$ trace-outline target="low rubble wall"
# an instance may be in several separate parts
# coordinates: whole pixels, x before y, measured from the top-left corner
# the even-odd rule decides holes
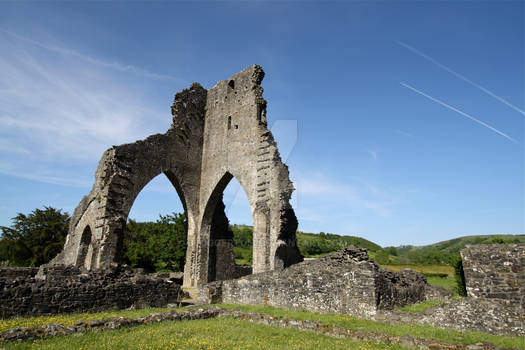
[[[277,270],[246,276],[239,279],[213,282],[199,286],[199,300],[204,303],[233,303],[257,305],[269,305],[295,309],[299,308],[319,312],[341,313],[367,317],[372,316],[379,309],[387,309],[425,300],[426,279],[422,274],[409,270],[397,272],[382,269],[366,254],[366,249],[351,246],[318,259],[304,261],[283,270]]]
[[[467,292],[469,296],[477,298],[491,298],[507,300],[514,304],[519,305],[525,310],[525,244],[492,244],[488,245],[474,245],[468,246],[461,251],[462,260]]]
[[[140,273],[134,273],[132,270],[120,267],[83,273],[76,267],[55,266],[51,267],[42,267],[36,276],[33,270],[26,269],[24,274],[20,269],[11,270],[3,268],[0,272],[0,318],[7,318],[17,316],[32,316],[79,312],[91,312],[112,309],[121,309],[133,307],[163,307],[170,303],[176,303],[180,301],[183,294],[180,284],[177,280],[162,278],[157,275],[151,275]]]

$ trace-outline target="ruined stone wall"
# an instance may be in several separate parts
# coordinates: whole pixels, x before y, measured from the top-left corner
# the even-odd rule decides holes
[[[122,309],[132,307],[165,307],[169,303],[176,303],[181,300],[182,292],[180,284],[170,280],[151,275],[134,273],[130,270],[121,269],[92,271],[88,273],[82,273],[77,267],[58,267],[42,268],[37,276],[26,275],[13,277],[9,272],[3,271],[0,275],[0,317],[5,318],[17,316],[32,316],[79,312],[92,312],[110,309]]]
[[[226,80],[221,81],[208,91],[207,97],[200,195],[200,208],[203,213],[200,232],[200,238],[195,244],[200,245],[201,264],[209,266],[226,266],[216,263],[217,259],[231,255],[231,237],[217,235],[211,228],[211,221],[220,196],[233,176],[238,180],[247,194],[253,217],[254,234],[253,239],[253,269],[254,273],[285,267],[302,260],[295,243],[295,232],[297,228],[297,222],[289,201],[293,188],[292,184],[288,177],[288,169],[281,159],[271,132],[267,129],[266,114],[266,102],[263,98],[261,83],[265,74],[260,66],[252,66]],[[207,276],[200,275],[199,280],[203,282],[222,278],[213,275]],[[228,277],[223,268],[214,271],[208,269],[208,273],[216,273]],[[284,245],[286,250],[278,249]],[[207,271],[203,266],[200,271]]]
[[[312,311],[348,314],[370,318],[379,309],[387,309],[424,300],[426,281],[424,275],[411,271],[396,272],[381,270],[368,256],[365,249],[351,246],[318,259],[305,261],[285,269],[256,274],[232,280],[214,282],[199,287],[199,299],[206,303],[234,303],[258,305],[269,305],[295,309],[300,308]]]
[[[263,98],[261,83],[264,73],[261,67],[253,65],[223,81],[208,91],[195,82],[191,87],[176,94],[172,107],[173,123],[165,134],[152,135],[144,140],[110,148],[103,155],[95,174],[95,183],[90,193],[83,198],[73,214],[63,250],[50,264],[82,267],[89,270],[106,268],[119,261],[123,231],[133,202],[144,186],[159,174],[165,174],[172,183],[182,202],[188,220],[187,235],[187,248],[184,284],[190,286],[214,280],[235,278],[246,270],[235,266],[233,255],[233,233],[229,230],[221,195],[231,179],[236,176],[248,196],[254,224],[253,271],[260,272],[289,266],[303,260],[296,245],[297,220],[289,202],[293,188],[286,165],[282,162],[272,135],[266,126],[266,102]]]
[[[3,267],[1,268],[0,269],[0,276],[4,278],[14,279],[19,278],[30,278],[35,276],[38,272],[39,268],[35,267]]]
[[[477,298],[491,298],[504,299],[508,300],[514,304],[521,305],[525,310],[525,244],[491,244],[489,245],[474,245],[468,246],[461,251],[462,259],[467,291],[468,295]]]
[[[198,219],[198,195],[195,191],[200,181],[200,164],[202,148],[202,137],[204,122],[204,108],[206,100],[206,90],[195,83],[188,89],[182,91],[176,95],[172,108],[173,118],[172,128],[165,134],[152,135],[143,141],[112,147],[104,153],[95,174],[95,183],[89,195],[83,198],[73,215],[63,251],[54,259],[53,264],[72,265],[89,269],[103,268],[118,260],[119,246],[123,228],[127,220],[127,216],[136,197],[143,187],[156,176],[163,173],[169,178],[180,197],[188,218],[188,234],[194,234],[195,224]]]
[[[442,328],[449,328],[461,331],[468,330],[510,336],[514,336],[525,337],[525,314],[520,306],[511,303],[507,300],[488,298],[482,298],[464,297],[459,299],[454,298],[445,301],[443,305],[434,307],[427,309],[423,312],[404,312],[397,310],[383,310],[374,316],[374,320],[394,324],[398,324],[417,323],[425,325],[430,325]]]

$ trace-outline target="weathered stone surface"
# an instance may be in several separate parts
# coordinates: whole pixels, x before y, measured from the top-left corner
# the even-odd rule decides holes
[[[425,300],[425,295],[427,284],[426,278],[422,274],[412,270],[406,269],[396,272],[385,269],[379,269],[376,279],[376,291],[378,303],[377,307],[380,309],[391,309],[397,306],[412,304],[420,301]]]
[[[0,317],[5,318],[16,316],[30,316],[77,312],[98,311],[116,308],[120,309],[132,307],[163,307],[170,303],[179,303],[184,295],[180,285],[174,281],[154,275],[138,274],[122,267],[92,271],[84,273],[74,266],[56,266],[52,267],[42,267],[36,276],[17,277],[13,278],[8,274],[0,275]]]
[[[37,267],[1,267],[0,270],[0,276],[6,278],[12,279],[19,278],[23,278],[34,277],[38,272],[39,268]]]
[[[462,331],[467,330],[510,336],[525,336],[525,315],[519,305],[512,304],[510,301],[501,299],[479,298],[468,297],[457,300],[452,300],[446,301],[444,305],[428,309],[423,313],[415,313],[385,310],[378,313],[373,318],[378,321],[397,324],[408,323],[413,323],[426,324],[444,328],[449,328]]]
[[[425,287],[425,300],[438,300],[445,301],[449,300],[453,298],[455,294],[451,291],[445,288],[438,286],[433,286],[429,284]]]
[[[525,244],[492,244],[490,245],[474,245],[468,246],[461,251],[462,259],[467,291],[468,295],[477,298],[489,298],[504,299],[521,306],[525,315]]]
[[[318,259],[305,261],[282,270],[273,271],[246,276],[239,279],[213,282],[199,287],[199,299],[205,303],[234,303],[258,305],[269,305],[290,308],[299,308],[319,312],[339,313],[370,317],[379,309],[387,309],[424,300],[425,296],[426,280],[424,276],[414,271],[393,272],[381,269],[367,256],[366,249],[350,246]]]
[[[99,269],[118,261],[123,230],[128,214],[137,195],[148,182],[161,173],[167,176],[179,194],[188,220],[187,254],[183,282],[189,286],[216,280],[235,278],[246,271],[234,266],[232,237],[222,202],[222,192],[234,176],[246,191],[252,213],[254,229],[253,272],[257,273],[286,267],[303,260],[296,246],[297,220],[289,202],[293,188],[286,165],[282,162],[271,132],[267,129],[266,106],[261,85],[264,75],[262,68],[254,65],[221,82],[208,91],[195,83],[191,87],[176,94],[172,108],[173,122],[167,133],[150,136],[145,140],[110,148],[103,155],[95,175],[95,183],[89,195],[83,198],[73,215],[63,251],[53,260],[52,264],[77,266],[89,269]]]

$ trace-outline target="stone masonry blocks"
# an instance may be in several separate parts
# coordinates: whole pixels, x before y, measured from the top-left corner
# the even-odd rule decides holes
[[[525,309],[525,244],[492,244],[488,245],[474,245],[468,246],[461,251],[462,259],[467,291],[468,295],[477,298],[488,298],[505,299]]]
[[[123,231],[133,202],[143,187],[159,174],[164,173],[173,185],[181,200],[188,220],[187,254],[184,275],[184,285],[191,286],[216,280],[238,277],[239,270],[234,264],[232,238],[222,201],[222,193],[233,176],[240,182],[248,197],[254,224],[253,273],[284,268],[303,260],[296,246],[297,219],[289,202],[293,189],[287,167],[281,160],[276,143],[267,127],[266,102],[263,97],[261,83],[265,74],[260,66],[253,65],[225,80],[221,81],[208,91],[196,83],[176,94],[171,110],[174,119],[170,128],[165,134],[153,135],[143,140],[110,148],[103,155],[95,175],[95,183],[90,193],[81,200],[73,215],[63,251],[52,261],[51,265],[70,265],[90,270],[104,268],[118,262]]]

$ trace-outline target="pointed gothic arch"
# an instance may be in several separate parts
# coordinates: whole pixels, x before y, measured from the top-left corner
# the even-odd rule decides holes
[[[286,165],[281,160],[276,143],[266,125],[266,102],[263,97],[261,83],[265,74],[260,66],[253,65],[225,80],[218,82],[209,92],[196,83],[176,94],[172,107],[173,123],[166,133],[153,135],[141,141],[113,147],[105,151],[95,174],[95,182],[90,193],[83,198],[73,214],[63,251],[50,264],[81,265],[85,248],[83,233],[87,225],[91,228],[91,238],[86,255],[83,264],[87,269],[98,269],[118,262],[122,232],[132,205],[137,195],[148,182],[161,173],[166,174],[176,189],[187,213],[188,227],[187,251],[183,284],[192,286],[218,278],[227,277],[221,262],[217,263],[217,251],[210,260],[210,239],[219,240],[228,233],[224,231],[224,206],[222,202],[222,192],[233,176],[239,180],[249,199],[254,226],[254,248],[253,271],[260,272],[286,267],[303,260],[296,245],[297,220],[289,202],[293,188]]]
[[[89,268],[93,252],[93,246],[91,245],[92,235],[90,226],[86,225],[81,235],[76,264],[77,267],[82,267]]]

